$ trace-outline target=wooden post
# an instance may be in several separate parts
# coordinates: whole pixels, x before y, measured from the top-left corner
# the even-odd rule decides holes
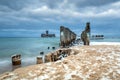
[[[36,60],[37,58],[37,62],[35,63],[39,64],[43,63],[42,57],[41,56],[37,56]]]
[[[10,58],[12,58],[12,65],[21,65],[21,55],[19,54],[15,54],[17,55],[14,55]]]
[[[52,60],[51,53],[47,54],[45,56],[45,63],[48,62],[52,62]]]

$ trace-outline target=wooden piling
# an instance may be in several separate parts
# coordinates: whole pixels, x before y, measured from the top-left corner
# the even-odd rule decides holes
[[[50,54],[46,54],[45,57],[45,63],[50,62],[52,62],[51,54],[49,53]]]
[[[41,56],[37,56],[36,60],[37,59],[36,65],[37,64],[42,64],[43,62],[43,60]]]
[[[17,55],[14,55],[10,58],[12,58],[12,65],[21,65],[21,55],[19,54],[15,54]]]

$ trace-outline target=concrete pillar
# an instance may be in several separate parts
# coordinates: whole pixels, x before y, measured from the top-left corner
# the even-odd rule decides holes
[[[60,26],[60,46],[64,46],[64,39],[65,41],[64,37],[65,39],[64,30],[64,26]]]
[[[62,26],[60,28],[60,43],[62,47],[64,47],[69,46],[72,42],[72,41],[76,39],[76,34],[69,29],[70,28],[64,28],[66,27]]]

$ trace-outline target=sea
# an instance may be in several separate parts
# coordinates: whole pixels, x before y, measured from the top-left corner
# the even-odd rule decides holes
[[[0,38],[0,74],[2,74],[2,73],[11,71],[18,67],[23,67],[36,64],[36,57],[39,56],[44,56],[39,54],[41,53],[39,52],[44,52],[44,55],[50,52],[55,51],[51,48],[54,47],[57,49],[59,48],[60,38],[58,37],[54,37],[56,38]],[[21,54],[22,60],[22,64],[19,66],[12,66],[11,57],[11,56],[15,54]],[[114,42],[118,43],[120,42],[120,38],[104,38],[106,39],[96,40],[91,40],[91,42],[107,42],[111,43]],[[50,49],[47,48],[49,47]]]
[[[55,49],[59,48],[59,42],[60,42],[58,37],[55,38],[0,38],[0,74],[4,72],[11,71],[16,68],[19,67],[23,67],[36,64],[36,57],[39,56],[44,56],[39,54],[41,53],[39,52],[44,52],[44,55],[48,53],[49,52],[55,51],[51,48],[53,47],[57,48]],[[11,56],[15,54],[21,54],[22,62],[21,66],[12,66],[11,57]],[[47,48],[49,47],[50,49]]]

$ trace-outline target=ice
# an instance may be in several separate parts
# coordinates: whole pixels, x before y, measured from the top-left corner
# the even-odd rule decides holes
[[[103,76],[100,80],[112,80],[110,78],[106,76],[107,77]]]
[[[71,79],[72,74],[73,75],[77,75],[77,71],[73,71],[71,72],[68,74],[69,73],[65,74],[65,80],[67,80]]]
[[[66,74],[65,76],[65,80],[67,80],[71,79],[71,74]]]
[[[68,70],[69,69],[67,65],[63,64],[65,70]]]
[[[49,76],[45,74],[37,78],[37,80],[43,80],[49,78]]]
[[[32,74],[32,72],[29,72],[28,75],[31,76],[36,76],[36,74]]]
[[[21,79],[19,80],[29,80],[27,79],[23,79],[25,78]]]
[[[117,70],[117,73],[120,74],[120,70]]]
[[[91,42],[90,45],[120,45],[120,42]]]

